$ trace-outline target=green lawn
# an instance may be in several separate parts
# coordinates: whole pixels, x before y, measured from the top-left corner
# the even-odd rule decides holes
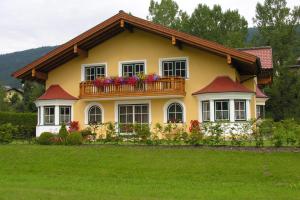
[[[273,199],[300,199],[300,153],[268,153],[209,150],[197,148],[171,148],[149,147],[101,146],[83,146],[77,147],[55,146],[23,145],[12,145],[0,146],[0,199],[111,199],[223,199]]]

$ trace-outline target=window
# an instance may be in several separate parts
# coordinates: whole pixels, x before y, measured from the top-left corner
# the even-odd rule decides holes
[[[236,100],[234,101],[235,113],[235,120],[246,120],[246,104],[245,100]]]
[[[71,120],[71,106],[60,106],[59,109],[59,124],[69,124]]]
[[[44,109],[44,124],[47,125],[54,125],[55,123],[55,107],[53,106],[45,106]]]
[[[94,80],[98,77],[105,77],[105,65],[100,65],[98,66],[89,66],[85,67],[85,80],[91,81],[89,80]]]
[[[127,104],[125,105],[119,105],[118,109],[119,117],[119,131],[122,133],[133,133],[133,124],[149,124],[149,105],[147,104]]]
[[[91,124],[91,123],[93,124],[97,123],[98,124],[102,123],[102,112],[101,108],[95,105],[91,107],[90,106],[88,113],[88,123]]]
[[[256,108],[256,112],[257,118],[264,118],[265,116],[265,106],[263,105],[257,105]]]
[[[165,76],[176,76],[186,78],[187,76],[187,61],[185,60],[171,60],[169,61],[162,61],[162,75]]]
[[[202,115],[203,121],[210,121],[210,102],[208,101],[203,101],[202,104]]]
[[[179,123],[183,122],[183,108],[181,104],[177,103],[173,103],[169,105],[167,109],[167,122],[170,122]]]
[[[227,100],[216,100],[215,103],[215,120],[229,120],[229,101]]]
[[[142,63],[130,63],[122,64],[122,76],[129,77],[133,76],[134,75],[141,74],[141,73],[145,74],[145,68],[144,63],[140,62]]]

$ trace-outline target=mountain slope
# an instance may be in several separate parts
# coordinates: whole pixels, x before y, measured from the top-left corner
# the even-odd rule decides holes
[[[15,71],[28,64],[47,53],[56,47],[57,46],[46,46],[48,47],[43,47],[16,52],[0,55],[0,83],[5,85],[9,85],[15,87],[20,87],[20,80],[14,79],[16,78],[11,77],[11,74]]]

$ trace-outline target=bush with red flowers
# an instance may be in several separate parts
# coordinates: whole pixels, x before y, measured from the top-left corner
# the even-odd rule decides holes
[[[79,131],[79,122],[77,121],[71,121],[69,127],[68,131],[71,132]]]

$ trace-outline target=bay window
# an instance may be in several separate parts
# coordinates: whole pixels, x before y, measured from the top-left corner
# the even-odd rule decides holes
[[[203,101],[202,104],[202,118],[204,122],[210,121],[210,102],[208,101]]]
[[[44,109],[44,124],[47,125],[54,125],[55,123],[55,106],[45,106]]]
[[[62,124],[69,124],[71,121],[71,106],[59,106],[59,122],[60,126]]]
[[[236,121],[241,120],[246,120],[246,101],[244,100],[236,100],[234,101],[235,115],[235,119]]]
[[[215,100],[215,120],[219,120],[223,121],[224,120],[229,120],[229,100]]]

